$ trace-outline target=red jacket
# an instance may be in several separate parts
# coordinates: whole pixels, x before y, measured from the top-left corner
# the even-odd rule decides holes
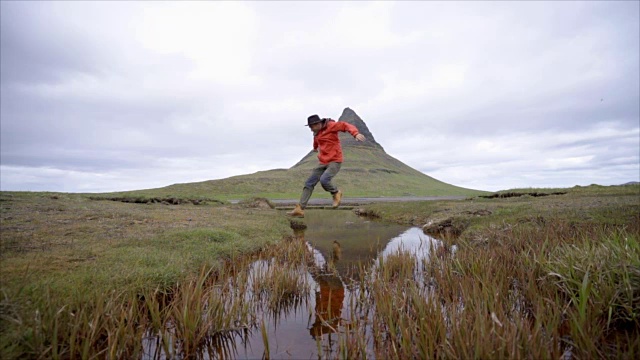
[[[318,157],[321,164],[327,164],[331,162],[343,162],[343,155],[338,133],[339,132],[348,132],[354,137],[358,135],[359,133],[356,127],[348,123],[340,121],[339,122],[329,119],[324,126],[314,137],[313,146],[314,150],[319,150]]]

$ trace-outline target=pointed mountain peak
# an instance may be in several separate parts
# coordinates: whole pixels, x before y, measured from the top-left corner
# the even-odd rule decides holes
[[[367,140],[364,142],[358,142],[349,134],[344,133],[340,134],[340,139],[343,146],[366,146],[378,148],[384,151],[383,147],[375,141],[375,139],[365,123],[351,108],[348,107],[344,109],[342,114],[338,120],[346,122],[353,125],[357,128],[359,132],[365,136]]]

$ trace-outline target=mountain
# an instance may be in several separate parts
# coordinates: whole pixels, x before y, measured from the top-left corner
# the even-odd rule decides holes
[[[340,133],[340,139],[343,147],[344,163],[334,182],[344,193],[346,197],[414,196],[477,195],[484,192],[459,187],[442,182],[414,169],[386,153],[382,145],[378,143],[364,121],[351,108],[345,108],[338,120],[353,124],[366,138],[366,142],[358,142],[349,133]],[[254,196],[266,197],[272,199],[297,199],[310,172],[318,164],[316,152],[311,151],[290,169],[276,169],[222,179],[201,182],[171,185],[164,188],[126,192],[144,196],[203,196],[224,199],[238,199]],[[319,183],[314,192],[314,197],[328,197]]]

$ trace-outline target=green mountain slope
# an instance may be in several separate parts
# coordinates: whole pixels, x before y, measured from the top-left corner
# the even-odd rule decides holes
[[[344,192],[346,197],[414,196],[462,195],[466,196],[477,195],[484,192],[451,185],[433,178],[410,167],[386,153],[383,148],[375,139],[364,122],[353,110],[346,108],[339,120],[353,124],[367,137],[367,141],[362,143],[355,141],[351,135],[346,133],[340,135],[345,160],[340,172],[334,179],[336,185]],[[266,197],[273,199],[284,198],[295,199],[299,197],[302,187],[312,168],[318,164],[316,153],[310,152],[291,168],[262,171],[252,174],[236,176],[224,179],[172,185],[162,188],[120,193],[129,195],[150,196],[211,197],[221,199],[238,199],[254,196]],[[329,197],[318,183],[313,197]]]

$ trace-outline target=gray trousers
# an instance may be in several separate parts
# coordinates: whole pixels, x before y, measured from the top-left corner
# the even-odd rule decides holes
[[[341,163],[336,162],[332,162],[328,164],[320,164],[315,168],[313,169],[311,174],[305,183],[305,185],[300,200],[301,209],[305,209],[317,183],[320,182],[324,190],[333,194],[338,193],[338,188],[332,184],[331,180],[339,171],[341,167]]]

